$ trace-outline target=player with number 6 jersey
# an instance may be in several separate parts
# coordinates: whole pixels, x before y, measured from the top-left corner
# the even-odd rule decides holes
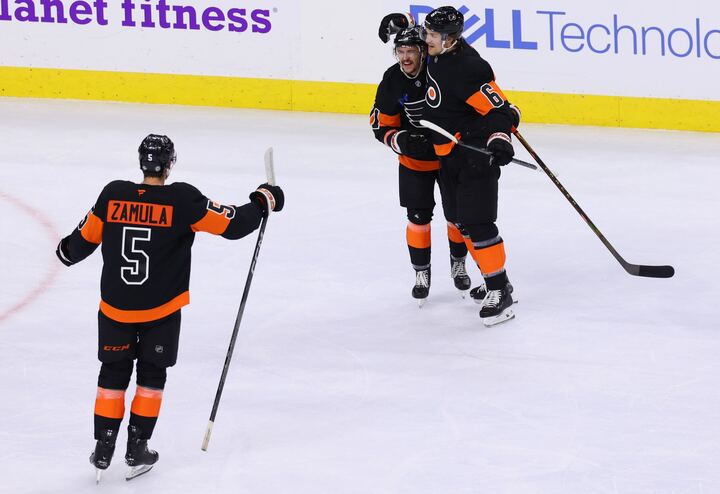
[[[426,16],[423,25],[424,40],[428,46],[426,104],[425,119],[440,126],[468,144],[487,148],[491,157],[456,146],[454,142],[438,134],[433,134],[433,145],[441,163],[440,179],[444,210],[447,217],[456,223],[470,240],[469,251],[481,270],[486,285],[471,290],[471,297],[482,300],[480,316],[484,325],[493,325],[514,318],[512,291],[506,272],[504,242],[496,225],[498,206],[498,182],[501,174],[500,167],[509,163],[514,154],[511,138],[512,128],[519,126],[520,112],[507,99],[496,82],[492,67],[463,39],[464,15],[452,6],[444,6],[435,9]]]
[[[139,148],[139,159],[144,178],[142,182],[114,181],[104,187],[95,204],[72,233],[60,241],[56,253],[61,262],[69,266],[81,261],[102,245],[101,297],[98,318],[98,358],[102,363],[99,375],[94,418],[96,446],[90,458],[97,471],[97,478],[110,465],[120,425],[125,413],[124,398],[133,370],[133,361],[137,360],[137,388],[130,413],[126,462],[131,468],[128,479],[149,470],[158,458],[157,453],[147,448],[147,441],[152,435],[158,416],[168,368],[175,364],[178,348],[181,308],[189,303],[189,285],[192,247],[196,232],[205,232],[231,239],[242,238],[258,228],[264,215],[281,210],[284,204],[284,193],[278,186],[263,184],[250,194],[250,202],[239,206],[222,204],[211,200],[190,184],[177,182],[166,186],[165,182],[176,159],[174,144],[167,136],[152,134],[144,139]]]

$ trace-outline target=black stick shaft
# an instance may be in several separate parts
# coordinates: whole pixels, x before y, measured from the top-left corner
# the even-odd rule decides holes
[[[245,307],[248,297],[253,276],[269,215],[267,213],[262,219],[256,244],[251,262],[242,297],[224,364],[214,401],[202,449],[206,450],[221,398],[233,353]]]
[[[668,278],[674,276],[674,268],[671,266],[653,266],[639,265],[628,263],[617,251],[591,220],[542,160],[520,133],[516,130],[514,134],[533,158],[570,203],[586,223],[616,259],[629,274],[637,276],[663,278]]]
[[[461,147],[473,150],[491,157],[492,153],[485,148],[482,148],[467,144],[462,141],[458,141],[457,144]],[[516,164],[535,170],[537,170],[537,166],[533,164],[519,159],[513,158],[510,162]]]

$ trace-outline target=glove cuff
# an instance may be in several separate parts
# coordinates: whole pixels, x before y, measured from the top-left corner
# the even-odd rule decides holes
[[[268,189],[262,188],[258,188],[255,192],[255,197],[259,199],[263,203],[265,211],[269,214],[275,209],[276,205],[276,201],[272,193]]]
[[[498,132],[491,134],[489,138],[488,139],[487,144],[488,148],[490,144],[493,140],[498,139],[502,140],[512,145],[511,137],[507,134],[503,132]]]
[[[67,266],[71,266],[74,264],[69,258],[68,254],[64,251],[63,240],[61,240],[58,245],[56,250],[56,254],[58,258],[63,264]]]
[[[394,152],[400,155],[403,154],[400,144],[398,141],[400,137],[408,132],[404,130],[395,132],[391,137],[390,136],[389,145]]]

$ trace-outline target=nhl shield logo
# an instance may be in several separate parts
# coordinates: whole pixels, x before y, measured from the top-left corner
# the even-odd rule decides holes
[[[430,73],[428,68],[427,77],[427,82],[428,86],[426,92],[426,103],[432,108],[438,108],[441,102],[441,93],[440,88],[436,81]]]
[[[164,349],[162,345],[156,345],[155,348],[155,352],[159,354],[162,354],[164,351]]]

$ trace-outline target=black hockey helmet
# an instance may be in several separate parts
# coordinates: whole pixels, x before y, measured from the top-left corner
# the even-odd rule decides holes
[[[143,171],[154,174],[158,174],[167,169],[171,168],[176,160],[176,154],[173,142],[165,135],[151,134],[145,137],[138,148],[140,167]]]
[[[443,6],[433,10],[425,17],[424,28],[446,35],[459,35],[464,29],[464,15],[452,6]]]
[[[405,46],[417,46],[423,50],[427,45],[421,35],[421,28],[417,26],[414,27],[406,28],[397,33],[394,39],[394,47]]]

